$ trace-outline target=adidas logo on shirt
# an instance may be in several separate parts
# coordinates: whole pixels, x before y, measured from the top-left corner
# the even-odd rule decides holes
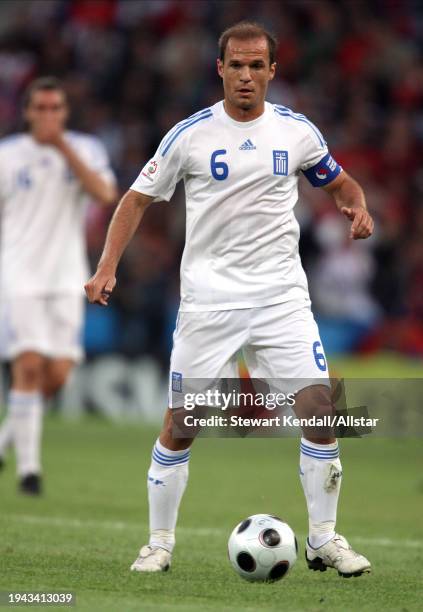
[[[256,149],[256,146],[252,143],[251,139],[247,139],[239,148],[239,150],[252,150]]]

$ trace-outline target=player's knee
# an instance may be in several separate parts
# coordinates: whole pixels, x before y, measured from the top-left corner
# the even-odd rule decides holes
[[[325,420],[325,418],[331,418],[333,415],[335,410],[332,402],[330,401],[325,401],[319,402],[311,406],[311,416],[316,416],[316,419],[321,419]]]
[[[334,413],[334,406],[329,388],[322,385],[317,385],[308,387],[299,392],[295,406],[295,410],[298,416],[309,418],[314,417],[318,418],[331,417]]]
[[[45,363],[45,359],[41,355],[34,353],[27,353],[19,356],[15,361],[12,367],[12,380],[13,386],[25,390],[33,390],[41,388],[42,384],[43,371]]]

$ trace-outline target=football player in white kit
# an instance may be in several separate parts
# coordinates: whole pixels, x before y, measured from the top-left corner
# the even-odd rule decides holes
[[[351,221],[351,239],[367,238],[374,228],[360,187],[333,159],[319,130],[304,116],[265,101],[268,84],[275,74],[275,39],[258,25],[244,22],[224,31],[219,42],[218,72],[223,81],[225,99],[177,124],[163,139],[153,159],[147,163],[114,214],[96,274],[85,286],[90,301],[105,305],[115,285],[115,272],[120,257],[150,203],[170,200],[178,181],[184,179],[186,198],[186,243],[181,265],[181,301],[170,365],[170,398],[182,391],[184,379],[236,378],[237,374],[236,352],[242,350],[251,377],[262,379],[320,379],[320,391],[326,395],[325,410],[332,410],[326,361],[310,306],[307,283],[298,252],[299,228],[293,210],[298,198],[298,179],[301,171],[313,185],[322,187],[332,196],[340,212]],[[344,537],[335,532],[336,512],[342,474],[337,440],[332,435],[307,438],[305,433],[301,441],[300,474],[309,512],[309,536],[305,547],[309,568],[323,571],[332,566],[343,576],[359,575],[370,570],[369,560],[353,551]],[[164,571],[170,567],[178,509],[187,482],[191,440],[172,438],[172,399],[159,437],[154,446],[148,476],[150,515],[150,539],[130,569],[141,572]],[[299,391],[296,406],[307,406],[312,386]]]
[[[41,469],[40,454],[43,402],[61,388],[73,366],[82,356],[82,334],[84,295],[81,289],[88,272],[84,232],[85,207],[89,197],[105,204],[112,204],[117,196],[115,181],[105,149],[98,139],[88,134],[65,131],[68,109],[65,93],[57,79],[44,76],[30,84],[24,100],[24,117],[29,127],[29,132],[16,134],[0,140],[0,356],[11,361],[11,386],[7,400],[8,412],[0,430],[0,462],[8,445],[13,445],[16,453],[17,469],[21,492],[37,495],[41,490]]]

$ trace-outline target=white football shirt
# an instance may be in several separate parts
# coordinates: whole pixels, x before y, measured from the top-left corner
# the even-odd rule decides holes
[[[81,293],[89,274],[85,246],[85,208],[89,198],[79,181],[72,173],[64,158],[53,146],[38,144],[31,135],[24,133],[0,139],[0,295],[39,295],[67,293]],[[108,157],[104,147],[98,139],[90,135],[66,131],[65,138],[87,165],[109,181],[115,180],[109,165]]]
[[[248,122],[238,122],[229,117],[221,101],[176,125],[163,139],[155,155],[142,170],[131,189],[154,197],[154,201],[169,201],[179,180],[184,179],[186,198],[186,242],[181,264],[181,311],[206,311],[247,308],[277,304],[294,298],[308,298],[308,287],[298,251],[299,226],[294,214],[294,207],[298,199],[298,175],[302,170],[313,185],[324,185],[335,179],[341,169],[329,154],[325,141],[318,130],[307,118],[281,106],[265,103],[265,111],[259,118]]]

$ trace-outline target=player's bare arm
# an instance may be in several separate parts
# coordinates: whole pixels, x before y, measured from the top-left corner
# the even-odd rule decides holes
[[[88,167],[82,159],[64,138],[63,134],[59,134],[51,143],[55,146],[64,157],[71,169],[82,185],[85,191],[91,195],[95,200],[105,205],[113,204],[117,200],[118,194],[115,184],[106,180],[95,171]]]
[[[108,299],[116,284],[116,270],[120,259],[124,251],[134,234],[143,216],[145,211],[152,201],[152,197],[137,192],[129,189],[121,200],[114,214],[109,227],[104,248],[95,275],[85,284],[85,289],[89,302],[107,306]]]
[[[334,180],[323,188],[328,193],[333,197],[338,208],[352,223],[350,231],[350,238],[355,240],[368,238],[373,232],[374,226],[373,220],[367,209],[364,193],[359,184],[346,172],[342,171]]]
[[[84,190],[100,203],[107,205],[113,204],[117,200],[118,194],[115,184],[106,180],[88,166],[65,139],[63,132],[60,126],[52,125],[48,125],[33,134],[37,141],[43,144],[48,144],[55,147],[63,155],[72,171],[79,180]]]

